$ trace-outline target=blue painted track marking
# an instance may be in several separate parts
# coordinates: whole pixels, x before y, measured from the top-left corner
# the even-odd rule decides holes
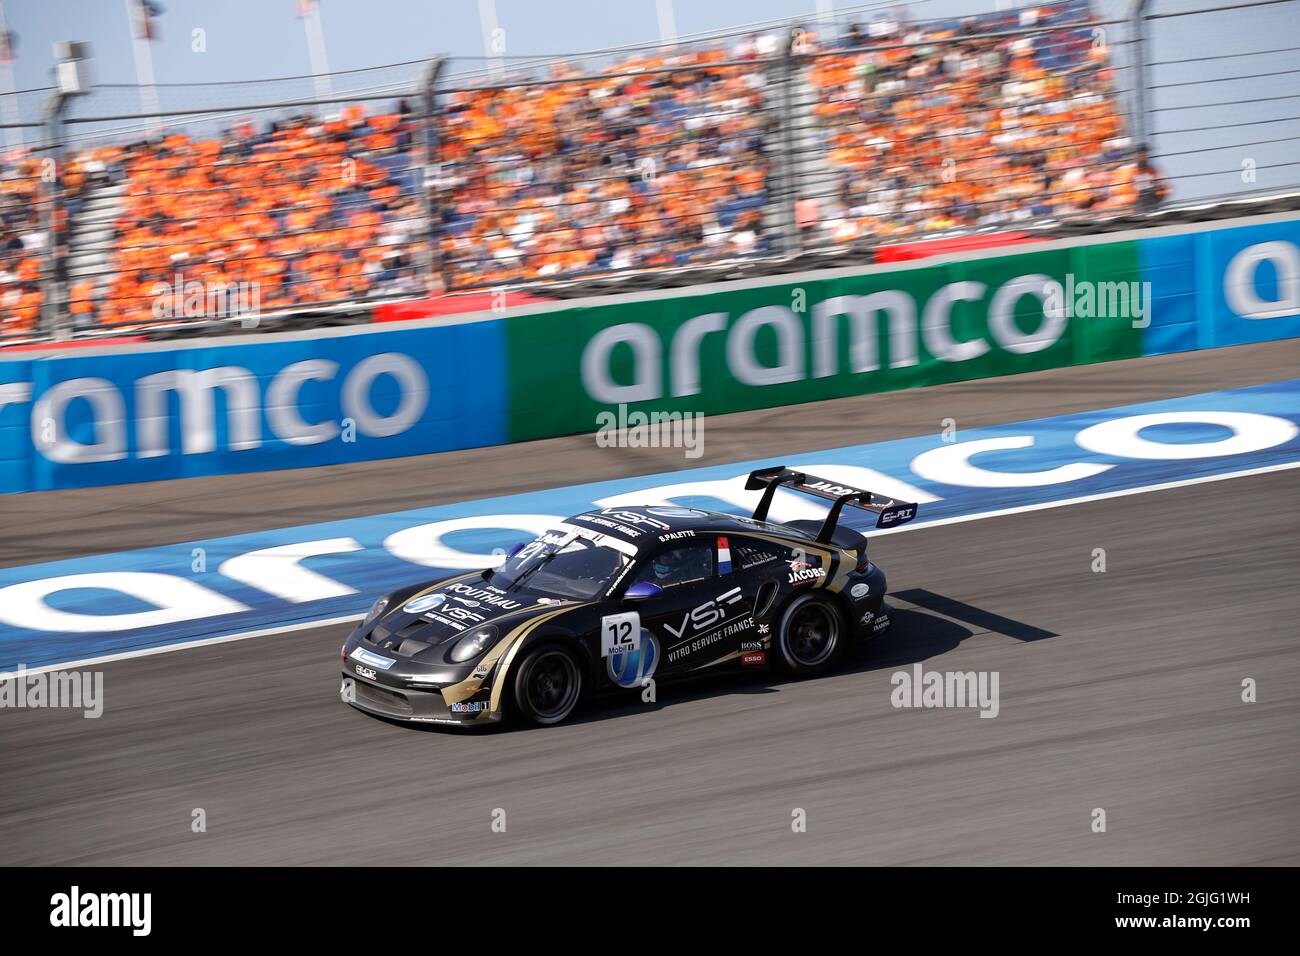
[[[718,499],[706,489],[680,489],[680,485],[733,479],[756,467],[779,464],[823,470],[865,468],[916,490],[922,503],[915,526],[968,516],[1267,468],[1300,466],[1300,380],[966,431],[932,435],[805,454],[574,486],[379,515],[0,570],[0,671],[105,657],[360,614],[381,592],[463,568],[419,565],[392,553],[408,547],[425,554],[433,532],[415,531],[394,540],[389,536],[431,523],[496,515],[524,516],[446,532],[441,543],[450,548],[484,555],[529,536],[528,526],[589,509],[597,502],[624,495],[743,511],[743,501]],[[257,550],[326,541],[300,562],[305,572],[276,578],[288,563],[224,563]],[[1126,438],[1124,427],[1105,423],[1151,414],[1190,420],[1151,425]],[[121,628],[119,615],[156,613],[172,604],[171,621]],[[1107,453],[1135,441],[1156,458]],[[1053,470],[1050,485],[1026,474]],[[1184,458],[1188,442],[1211,444]],[[1226,512],[1245,505],[1224,494]],[[953,477],[972,478],[987,486],[956,484]],[[961,464],[971,447],[986,448]]]

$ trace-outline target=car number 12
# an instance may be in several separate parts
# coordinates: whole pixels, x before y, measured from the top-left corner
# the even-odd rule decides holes
[[[640,644],[640,621],[638,612],[633,611],[624,613],[604,616],[601,623],[602,647],[602,658],[639,649]]]

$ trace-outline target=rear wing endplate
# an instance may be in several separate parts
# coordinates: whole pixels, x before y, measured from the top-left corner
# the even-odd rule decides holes
[[[780,466],[751,471],[746,482],[746,490],[762,490],[763,494],[753,514],[753,520],[765,521],[776,492],[781,486],[834,502],[816,539],[820,543],[829,543],[844,507],[848,505],[877,514],[876,528],[889,528],[909,522],[916,516],[917,503],[899,501],[867,491],[847,486],[803,472],[794,471]]]

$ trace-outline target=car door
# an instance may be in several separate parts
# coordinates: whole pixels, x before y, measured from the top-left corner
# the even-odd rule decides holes
[[[739,647],[739,634],[750,617],[738,586],[739,581],[721,561],[715,536],[701,536],[686,542],[673,542],[658,549],[638,571],[633,583],[647,581],[663,588],[662,592],[639,603],[641,623],[658,645],[660,660],[657,672],[665,680],[706,669],[734,657]],[[656,566],[663,567],[665,556],[674,556],[689,570],[675,579],[656,572]]]
[[[739,603],[737,607],[746,616],[734,632],[735,646],[741,666],[765,665],[771,645],[772,614],[778,604],[777,598],[783,590],[796,556],[791,548],[771,541],[739,535],[718,537],[719,569],[720,582],[725,582],[729,575],[739,588]]]

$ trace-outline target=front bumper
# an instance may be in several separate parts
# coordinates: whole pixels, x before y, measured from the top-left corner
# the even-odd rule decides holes
[[[502,713],[492,711],[487,693],[450,706],[443,698],[441,691],[435,688],[399,687],[387,686],[344,670],[340,690],[343,701],[362,711],[394,720],[415,723],[429,723],[459,726],[492,724],[501,721]]]

